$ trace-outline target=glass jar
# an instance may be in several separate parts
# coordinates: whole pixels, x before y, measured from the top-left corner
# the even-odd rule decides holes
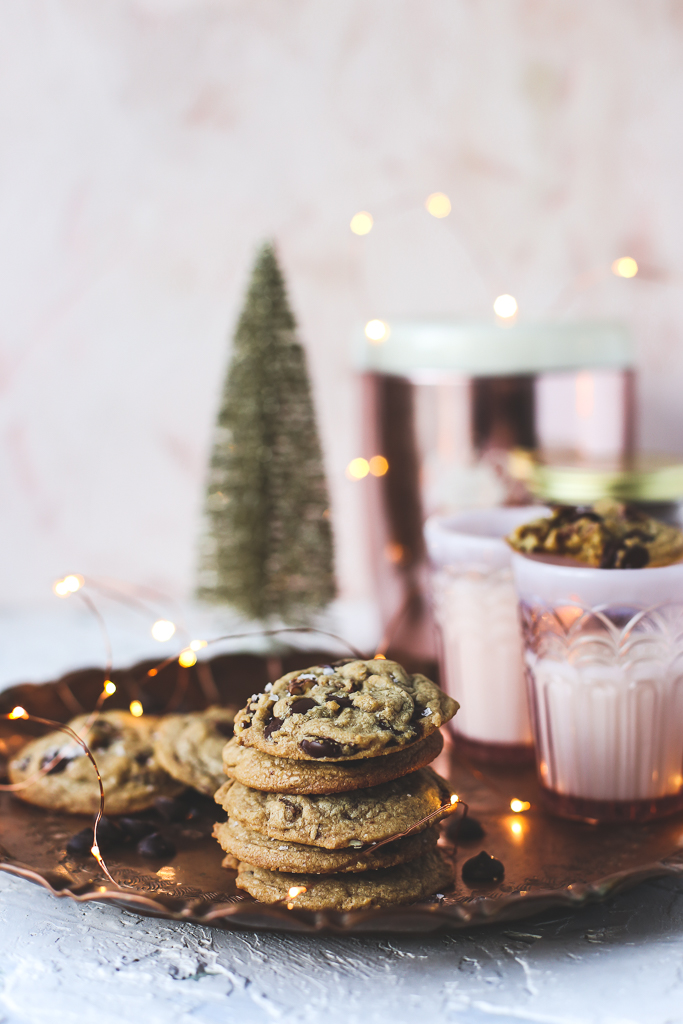
[[[558,564],[515,553],[511,558],[522,615],[524,650],[538,772],[547,807],[558,815],[596,822],[643,821],[683,809],[683,564],[641,569],[603,569]]]
[[[548,509],[536,507],[476,509],[449,517],[430,517],[425,526],[425,540],[431,566],[431,584],[434,612],[440,634],[440,663],[442,686],[462,705],[451,725],[459,747],[475,760],[505,763],[533,763],[532,734],[528,711],[517,600],[511,568],[511,551],[503,538],[518,525],[547,513]]]

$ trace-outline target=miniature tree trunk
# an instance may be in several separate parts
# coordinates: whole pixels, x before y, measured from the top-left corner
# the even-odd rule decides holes
[[[234,352],[224,389],[211,460],[206,504],[207,530],[201,544],[198,598],[231,605],[248,617],[264,620],[274,617],[288,621],[304,621],[331,601],[335,593],[332,540],[328,497],[304,351],[295,338],[295,321],[289,308],[283,280],[272,245],[268,244],[259,252],[234,340]]]

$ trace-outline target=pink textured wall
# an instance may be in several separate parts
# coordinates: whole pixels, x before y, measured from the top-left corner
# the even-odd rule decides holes
[[[497,293],[514,293],[523,316],[547,315],[569,279],[627,253],[671,279],[607,280],[562,310],[563,315],[620,315],[632,325],[639,351],[642,442],[683,451],[682,228],[683,3],[635,0],[333,0],[6,0],[0,14],[0,602],[38,601],[62,571],[106,573],[184,593],[190,588],[204,465],[231,332],[255,244],[268,235],[277,239],[313,375],[333,503],[342,597],[358,607],[371,596],[361,483],[346,480],[344,467],[360,450],[359,398],[347,339],[356,324],[376,315],[488,314]],[[442,222],[427,215],[423,199],[437,189],[450,195],[454,211]],[[372,211],[376,225],[367,237],[353,237],[347,223],[359,208]]]

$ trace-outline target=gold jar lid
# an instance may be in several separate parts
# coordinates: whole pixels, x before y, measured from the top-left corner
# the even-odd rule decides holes
[[[626,501],[666,502],[683,500],[683,460],[674,456],[653,454],[643,454],[625,458],[619,461],[597,460],[585,460],[547,453],[533,454],[519,451],[511,454],[510,474],[525,482],[534,496],[547,502],[572,505],[589,504],[604,498]]]

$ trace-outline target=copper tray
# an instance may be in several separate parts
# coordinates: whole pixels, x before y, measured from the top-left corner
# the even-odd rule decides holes
[[[455,863],[456,883],[453,891],[414,905],[352,912],[314,912],[286,906],[260,904],[234,887],[234,873],[221,868],[222,852],[210,834],[215,815],[210,804],[200,819],[167,827],[179,851],[170,863],[144,860],[126,846],[105,856],[110,870],[122,889],[116,889],[100,874],[94,860],[71,859],[64,850],[68,837],[85,826],[83,817],[50,814],[3,793],[0,797],[0,870],[33,881],[60,897],[110,903],[148,915],[227,928],[243,927],[312,933],[427,932],[524,918],[553,907],[574,908],[603,900],[650,877],[683,874],[683,814],[643,825],[598,827],[552,818],[537,809],[538,789],[534,773],[527,769],[478,769],[461,758],[450,743],[435,766],[445,775],[486,831],[484,839],[444,849]],[[268,675],[310,665],[324,655],[298,653],[269,666],[264,658],[231,655],[189,670],[172,665],[152,681],[145,675],[149,662],[112,675],[119,689],[110,706],[126,706],[133,699],[142,699],[147,711],[197,708],[217,699],[238,704],[267,681]],[[88,669],[46,685],[25,685],[0,693],[0,714],[19,704],[34,713],[60,721],[92,706],[102,686],[102,672]],[[502,883],[471,888],[461,880],[462,863],[483,848],[506,865]],[[0,731],[0,749],[9,757],[36,728],[29,722],[4,722]],[[526,813],[511,813],[511,798],[531,802]]]

